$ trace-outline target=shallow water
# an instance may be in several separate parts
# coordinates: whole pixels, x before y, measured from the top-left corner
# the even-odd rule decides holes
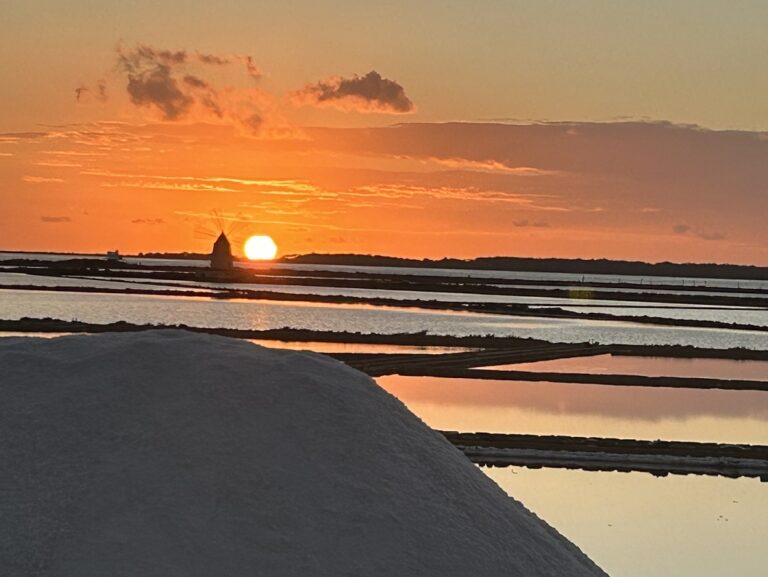
[[[306,350],[321,353],[362,353],[367,354],[371,353],[382,354],[440,354],[466,352],[474,350],[469,348],[428,346],[409,346],[380,344],[315,342],[311,341],[305,342],[294,342],[252,339],[247,339],[249,342],[271,348],[294,350]]]
[[[766,575],[768,552],[764,541],[768,531],[768,485],[755,479],[671,475],[662,479],[643,473],[586,472],[575,470],[543,469],[509,468],[482,469],[507,492],[565,535],[609,574],[616,577],[709,577]]]
[[[107,323],[122,320],[134,323],[186,324],[191,326],[266,329],[289,327],[333,331],[347,331],[385,334],[427,331],[431,334],[442,334],[459,336],[485,335],[529,337],[559,342],[593,342],[609,344],[679,344],[718,348],[741,347],[768,350],[768,332],[654,326],[625,322],[560,319],[430,311],[421,309],[270,301],[226,300],[194,297],[3,290],[0,294],[0,319],[18,319],[24,317],[51,318],[99,323]]]
[[[763,541],[768,528],[768,484],[749,478],[738,479],[672,475],[660,479],[645,473],[616,473],[542,468],[507,467],[483,469],[499,486],[566,536],[611,575],[630,577],[662,576],[685,577],[719,577],[723,575],[763,575],[768,553]],[[418,377],[387,376],[376,380],[431,426],[447,430],[591,436],[768,444],[768,392],[661,389],[634,387],[488,381]],[[752,372],[734,373],[735,365],[694,365],[699,372],[726,370],[744,378]],[[659,368],[651,362],[645,372]],[[586,361],[595,359],[567,359],[571,361]]]
[[[414,300],[450,302],[522,304],[533,306],[555,306],[578,312],[598,312],[615,315],[648,316],[677,319],[689,319],[768,326],[768,309],[761,309],[733,307],[715,307],[704,305],[686,305],[667,303],[653,303],[638,301],[623,301],[575,298],[542,297],[421,291],[387,290],[336,287],[244,283],[225,283],[182,281],[185,286],[228,289],[238,289],[272,291],[291,294],[341,296],[371,298],[384,298],[398,300]],[[156,281],[160,287],[163,281]]]
[[[218,289],[243,289],[273,291],[291,294],[308,294],[390,299],[397,300],[434,300],[448,302],[525,304],[531,306],[557,306],[575,312],[596,312],[634,317],[647,316],[675,319],[701,320],[762,326],[768,327],[768,309],[754,309],[734,307],[720,308],[692,305],[676,305],[668,303],[659,303],[655,306],[651,303],[639,301],[625,301],[601,300],[596,292],[590,299],[543,297],[512,296],[485,294],[451,293],[423,291],[385,290],[335,287],[245,283],[241,284],[191,281],[163,281],[155,279],[125,281],[117,277],[90,278],[86,277],[53,277],[0,272],[0,284],[19,285],[108,288],[113,289],[149,289],[157,291],[182,290],[208,292]]]
[[[114,279],[101,279],[70,277],[60,277],[19,273],[0,272],[0,285],[48,287],[82,287],[115,289],[124,290],[128,289],[139,290],[179,290],[178,288],[170,287],[160,284],[138,282]],[[210,292],[210,289],[192,286],[183,290]]]
[[[582,313],[596,312],[619,316],[640,317],[644,316],[674,319],[714,321],[724,323],[730,323],[768,327],[768,309],[740,308],[736,307],[726,308],[714,308],[686,306],[677,306],[633,308],[630,302],[614,306],[594,307],[587,305],[568,305],[561,307],[567,310]],[[609,304],[608,300],[603,304]]]
[[[676,284],[674,289],[671,285],[659,284],[654,284],[652,280],[647,288],[629,288],[620,286],[610,287],[595,287],[576,284],[568,286],[562,285],[553,286],[552,284],[499,284],[487,283],[487,286],[516,288],[527,288],[567,290],[580,295],[580,299],[601,299],[605,292],[612,292],[636,294],[652,294],[659,293],[667,295],[675,295],[692,296],[696,295],[707,296],[721,296],[751,299],[758,298],[763,298],[767,296],[760,287],[747,287],[739,285],[729,288],[740,288],[742,292],[730,292],[716,289],[704,291],[699,288],[693,288],[704,286],[700,284],[693,284],[689,281],[685,284],[691,288],[678,288]]]
[[[768,361],[737,360],[729,359],[649,357],[637,357],[605,354],[586,357],[568,358],[535,362],[483,367],[482,370],[509,370],[576,373],[611,374],[629,374],[649,376],[690,377],[726,379],[768,380]]]
[[[412,377],[392,375],[376,378],[379,384],[397,397],[433,428],[466,432],[483,432],[604,437],[757,444],[768,444],[768,392],[658,388],[538,382],[500,381],[431,377]]]

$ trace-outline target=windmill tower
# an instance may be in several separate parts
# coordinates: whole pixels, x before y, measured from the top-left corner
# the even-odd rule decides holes
[[[223,230],[219,235],[214,243],[210,257],[210,268],[217,270],[230,270],[234,267],[230,241]]]

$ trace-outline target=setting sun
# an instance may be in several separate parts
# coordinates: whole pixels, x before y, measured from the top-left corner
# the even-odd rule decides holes
[[[256,235],[248,238],[244,245],[244,251],[247,258],[251,260],[271,260],[277,255],[277,245],[271,237],[266,235]]]

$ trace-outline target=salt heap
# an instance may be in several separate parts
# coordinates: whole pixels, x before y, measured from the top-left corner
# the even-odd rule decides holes
[[[232,339],[172,331],[37,339],[0,339],[0,574],[26,576],[109,577],[316,576],[567,576],[606,575],[573,545],[507,495],[453,447],[365,375],[322,355],[272,350]]]

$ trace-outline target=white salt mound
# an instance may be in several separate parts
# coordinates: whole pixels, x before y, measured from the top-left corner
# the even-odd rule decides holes
[[[365,375],[322,355],[272,350],[236,340],[174,331],[37,339],[0,339],[0,575],[88,577],[391,576],[589,576],[605,574],[567,540],[508,496],[452,446]]]

